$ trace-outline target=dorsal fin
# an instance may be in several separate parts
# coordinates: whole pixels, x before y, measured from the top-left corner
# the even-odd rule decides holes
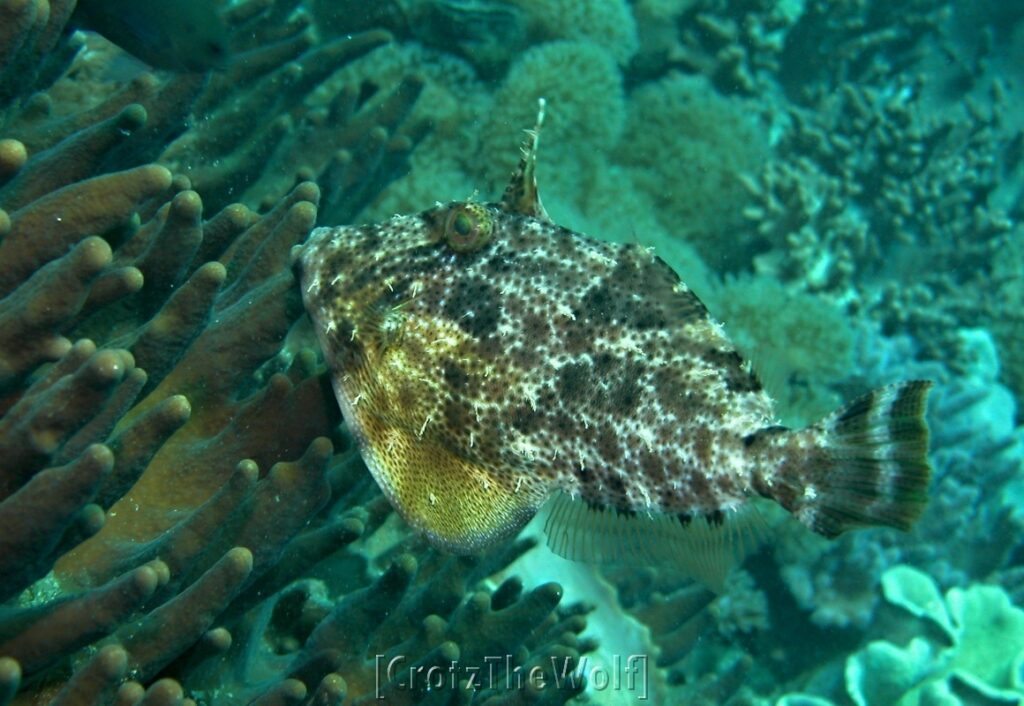
[[[555,553],[565,558],[589,563],[634,566],[662,566],[674,568],[701,582],[716,593],[722,593],[728,573],[757,547],[766,529],[764,521],[754,506],[748,505],[735,512],[728,512],[720,523],[697,517],[684,522],[677,516],[658,513],[621,514],[612,509],[596,508],[564,492],[560,492],[547,504],[544,530],[549,548]]]
[[[545,98],[539,98],[538,103],[538,113],[536,123],[532,130],[526,130],[527,136],[521,148],[521,159],[512,177],[503,194],[500,205],[503,210],[533,217],[543,221],[552,222],[541,202],[536,180],[536,159],[540,132],[543,121],[546,103]]]

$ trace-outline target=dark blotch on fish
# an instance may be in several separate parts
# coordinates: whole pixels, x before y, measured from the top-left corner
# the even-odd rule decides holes
[[[479,551],[519,531],[551,497],[546,529],[552,550],[582,560],[676,566],[718,588],[758,525],[750,501],[760,495],[778,502],[812,530],[830,538],[859,525],[908,528],[923,510],[930,473],[924,415],[928,381],[903,382],[874,391],[804,430],[777,427],[772,400],[699,299],[664,262],[642,247],[601,242],[552,224],[539,198],[534,176],[539,120],[526,142],[518,170],[498,203],[454,202],[374,225],[316,229],[298,255],[304,300],[332,368],[338,400],[373,476],[401,515],[439,547],[461,553]],[[380,301],[397,301],[382,315]]]

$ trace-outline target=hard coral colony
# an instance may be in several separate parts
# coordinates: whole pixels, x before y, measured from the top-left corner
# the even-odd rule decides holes
[[[1021,436],[1016,417],[1024,166],[1019,93],[1011,74],[1024,52],[1024,12],[1003,3],[936,0],[759,3],[736,0],[385,0],[242,0],[174,5],[82,0],[0,0],[0,704],[459,704],[664,703],[752,705],[1017,704],[1024,694],[1020,603],[1024,598]],[[535,132],[502,200],[484,204],[475,194],[500,192],[537,99],[548,98],[542,151]],[[520,529],[547,495],[560,489],[584,502],[557,500],[546,518],[552,548],[585,562],[565,562]],[[879,522],[904,529],[859,530],[826,542],[770,503],[742,513],[748,494],[771,496],[821,534]],[[869,388],[880,390],[799,433],[775,424],[801,428]],[[926,462],[923,382],[931,380]]]
[[[220,76],[142,74],[91,105],[83,86],[108,87],[91,69],[89,47],[54,84],[81,35],[60,32],[72,9],[6,1],[1,8],[22,31],[4,38],[2,307],[3,473],[0,579],[5,605],[0,624],[0,701],[22,703],[180,703],[187,698],[220,703],[350,702],[382,695],[391,703],[419,703],[426,695],[399,672],[378,675],[373,655],[399,651],[412,666],[459,662],[470,668],[499,649],[523,664],[550,671],[553,657],[570,665],[589,645],[577,639],[585,624],[578,610],[560,607],[562,589],[552,582],[527,590],[513,577],[497,585],[483,582],[530,547],[520,542],[485,558],[450,559],[388,535],[386,509],[337,425],[337,411],[313,352],[302,346],[299,291],[288,269],[289,247],[305,238],[321,207],[348,219],[396,173],[422,133],[406,119],[422,85],[414,76],[389,88],[341,87],[328,104],[303,103],[326,76],[392,37],[380,30],[315,42],[308,14],[280,5],[240,4],[226,12],[236,64]],[[263,165],[296,160],[323,185],[289,184]],[[250,110],[276,116],[268,127],[240,121]],[[544,697],[560,703],[583,688],[577,684]],[[326,153],[303,153],[302,140],[335,147]],[[496,704],[510,702],[498,685],[483,695]],[[248,205],[226,201],[243,184]]]

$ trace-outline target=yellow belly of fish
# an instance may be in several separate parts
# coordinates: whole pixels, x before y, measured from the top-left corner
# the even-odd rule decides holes
[[[339,398],[360,443],[361,453],[376,481],[398,512],[415,529],[425,534],[433,544],[449,551],[468,554],[516,533],[534,514],[547,495],[547,488],[538,480],[523,475],[502,473],[465,457],[445,443],[443,435],[437,434],[439,398],[445,392],[436,379],[437,361],[457,356],[467,343],[464,333],[447,323],[420,319],[406,321],[400,334],[388,346],[367,360],[361,375],[352,375],[339,391]]]
[[[363,432],[363,457],[378,483],[399,513],[415,529],[425,534],[433,544],[449,551],[465,554],[481,549],[516,532],[533,516],[539,503],[538,494],[533,485],[516,487],[516,481],[499,477],[491,471],[453,454],[436,441],[420,437],[414,432],[384,425],[380,421],[363,417],[359,422]]]

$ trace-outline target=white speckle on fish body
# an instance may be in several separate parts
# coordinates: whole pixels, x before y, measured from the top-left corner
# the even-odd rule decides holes
[[[374,478],[403,517],[438,546],[463,553],[480,550],[520,529],[552,494],[582,500],[589,508],[659,518],[658,534],[670,526],[683,533],[695,518],[715,529],[754,495],[772,497],[815,530],[830,537],[858,523],[905,527],[921,511],[927,477],[927,431],[922,418],[928,383],[918,381],[881,389],[806,430],[775,427],[773,401],[700,300],[650,248],[594,240],[551,223],[535,189],[535,134],[500,203],[453,202],[382,223],[315,230],[299,258],[307,308],[333,372],[339,402]]]

